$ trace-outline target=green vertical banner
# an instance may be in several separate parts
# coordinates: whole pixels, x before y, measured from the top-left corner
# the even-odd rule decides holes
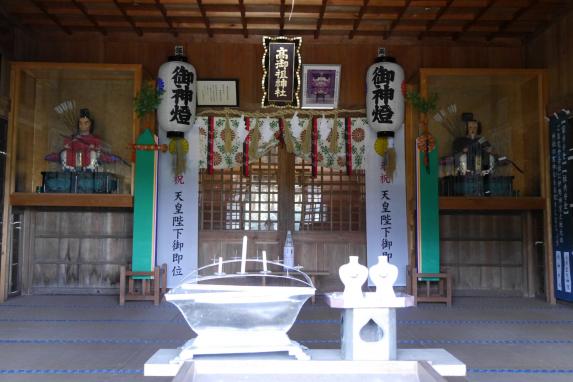
[[[439,220],[438,170],[439,169],[437,144],[433,142],[435,146],[427,153],[421,151],[418,145],[417,152],[416,168],[417,176],[417,262],[418,273],[440,273],[440,243]]]
[[[147,150],[142,148],[157,145],[157,139],[148,128],[136,139],[135,173],[134,180],[134,202],[133,225],[133,237],[132,270],[136,272],[151,272],[155,266],[156,246],[156,216],[157,194],[157,174],[158,150]]]

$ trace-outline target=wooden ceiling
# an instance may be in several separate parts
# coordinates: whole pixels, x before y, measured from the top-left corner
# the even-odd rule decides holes
[[[140,36],[151,33],[190,34],[205,34],[209,36],[234,34],[246,37],[257,35],[297,35],[319,37],[334,36],[352,39],[357,36],[368,36],[386,39],[404,37],[420,40],[427,38],[437,38],[453,40],[480,39],[488,42],[498,39],[525,39],[538,33],[558,17],[572,9],[573,0],[291,0],[0,0],[0,23],[36,31],[59,30],[67,34],[85,31],[95,31],[107,36],[119,32],[130,32]]]

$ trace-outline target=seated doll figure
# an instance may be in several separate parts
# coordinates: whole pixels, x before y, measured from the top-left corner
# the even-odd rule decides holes
[[[93,135],[94,122],[88,109],[81,109],[76,134],[64,139],[64,148],[60,153],[60,159],[64,170],[79,171],[95,171],[99,165],[98,159],[101,148],[101,141],[97,136]]]
[[[119,158],[111,154],[106,153],[101,151],[101,139],[93,134],[94,126],[94,119],[91,117],[89,109],[84,108],[80,110],[76,133],[70,137],[64,138],[64,148],[58,153],[48,154],[45,159],[49,161],[59,162],[64,171],[74,171],[78,172],[87,171],[97,171],[100,167],[102,163],[109,163],[117,161]]]
[[[481,130],[481,124],[475,120],[468,120],[466,123],[466,136],[457,138],[453,141],[453,152],[455,157],[457,172],[462,175],[471,174],[484,174],[493,171],[493,161],[494,157],[491,153],[491,145],[484,137],[480,136]]]

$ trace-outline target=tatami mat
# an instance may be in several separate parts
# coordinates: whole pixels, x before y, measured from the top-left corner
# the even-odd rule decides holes
[[[0,381],[30,381],[37,382],[60,381],[110,381],[127,382],[136,381],[163,382],[171,379],[143,377],[143,364],[159,348],[176,348],[193,335],[176,308],[164,301],[159,307],[147,302],[129,302],[121,308],[115,296],[26,296],[13,298],[0,306]],[[573,381],[573,308],[567,305],[549,305],[539,300],[515,298],[465,298],[455,298],[452,308],[437,304],[424,304],[417,307],[398,310],[398,345],[404,348],[444,348],[468,365],[468,381]],[[336,348],[340,346],[339,311],[331,309],[318,300],[316,304],[306,304],[289,334],[292,338],[311,348]]]

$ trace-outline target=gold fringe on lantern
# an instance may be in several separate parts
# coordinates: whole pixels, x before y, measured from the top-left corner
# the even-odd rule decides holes
[[[385,156],[386,153],[388,149],[389,145],[388,137],[378,137],[375,142],[374,147],[375,152],[381,156]]]
[[[227,114],[225,121],[225,125],[223,130],[224,142],[224,149],[226,153],[230,153],[232,152],[233,144],[233,131],[230,126],[230,122]]]
[[[395,148],[393,147],[389,147],[386,151],[384,157],[384,170],[386,175],[392,179],[393,179],[393,176],[396,169],[396,157],[397,157]]]
[[[188,141],[184,138],[175,138],[170,141],[169,146],[169,151],[172,155],[172,165],[174,174],[178,176],[184,174],[186,170],[186,162],[187,164],[186,155],[189,150],[189,145]]]

